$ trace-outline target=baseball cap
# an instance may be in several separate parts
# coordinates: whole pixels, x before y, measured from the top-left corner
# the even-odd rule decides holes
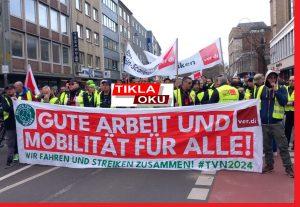
[[[107,80],[103,80],[102,79],[101,84],[105,84],[105,83],[109,85],[111,84],[111,81]]]

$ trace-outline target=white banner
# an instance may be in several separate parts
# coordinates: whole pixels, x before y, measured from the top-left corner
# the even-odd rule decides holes
[[[262,172],[263,141],[258,99],[238,102],[197,106],[150,109],[116,109],[86,108],[44,104],[35,102],[19,101],[14,101],[14,106],[17,130],[18,147],[21,163],[46,165],[76,168],[122,168],[180,170],[196,170],[213,171],[222,169],[255,172]]]
[[[192,56],[179,62],[178,65],[178,74],[181,75],[197,72],[201,71],[205,69],[211,68],[219,64],[223,64],[222,50],[221,47],[221,41],[219,38],[217,41],[205,48],[199,51],[199,52]],[[152,54],[148,52],[144,51],[148,61],[151,63],[154,61],[157,61],[159,57]],[[167,76],[174,77],[176,76],[176,71],[167,75]]]

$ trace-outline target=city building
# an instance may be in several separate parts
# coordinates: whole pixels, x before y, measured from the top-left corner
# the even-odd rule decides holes
[[[119,46],[120,38],[118,22],[118,0],[100,0],[102,7],[102,18],[103,40],[104,62],[104,78],[115,80],[121,79],[120,60]]]
[[[264,22],[250,22],[248,23],[239,23],[237,27],[233,27],[229,35],[229,44],[228,48],[229,56],[229,67],[230,75],[237,74],[242,77],[247,74],[252,75],[258,73],[266,73],[268,64],[270,63],[270,48],[269,43],[272,36],[271,27],[266,25]]]
[[[125,74],[123,73],[124,63],[125,58],[126,54],[125,55],[126,48],[128,43],[132,44],[132,36],[136,35],[138,34],[132,34],[132,27],[131,25],[132,13],[126,6],[122,1],[119,1],[119,22],[120,42],[120,59],[121,73],[122,73],[124,77]]]
[[[29,63],[36,78],[38,85],[59,85],[62,80],[71,77],[73,73],[72,66],[70,20],[70,8],[68,0],[16,0],[4,1],[1,1],[1,30],[0,64],[2,69],[7,69],[8,75],[0,75],[0,87],[2,87],[4,82],[12,83],[18,80],[24,81],[27,67]]]
[[[93,79],[95,80],[103,78],[103,69],[104,65],[103,48],[102,32],[101,21],[101,7],[99,1],[91,0],[72,0],[71,3],[71,28],[73,36],[73,63],[74,73],[75,77],[79,77],[83,79]],[[74,44],[74,43],[78,42],[78,45]]]
[[[147,31],[143,25],[133,16],[132,17],[131,22],[132,28],[131,26],[132,40],[132,44],[131,45],[133,49],[143,64],[148,64],[148,62],[145,54],[144,51],[147,51]]]
[[[271,23],[273,38],[270,42],[270,47],[271,62],[268,68],[274,70],[280,71],[280,75],[283,79],[288,80],[291,75],[294,75],[294,38],[295,40],[294,33],[294,0],[270,0],[271,16]]]
[[[147,51],[157,56],[160,56],[161,54],[161,48],[158,41],[156,40],[155,36],[154,36],[152,31],[147,31]]]

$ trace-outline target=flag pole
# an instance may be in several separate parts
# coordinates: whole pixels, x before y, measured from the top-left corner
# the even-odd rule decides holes
[[[176,45],[175,43],[176,47],[175,54],[176,52],[175,56],[176,60],[175,61],[176,75],[176,77],[175,84],[177,80],[178,81],[179,72],[178,69],[178,37],[176,40]],[[177,88],[177,104],[178,106],[179,91]]]
[[[221,38],[219,38],[220,48],[221,55],[223,68],[224,71],[223,71],[225,74],[225,68],[223,56],[223,52],[222,45]]]

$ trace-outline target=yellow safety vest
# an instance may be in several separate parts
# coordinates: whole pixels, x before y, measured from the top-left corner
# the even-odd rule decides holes
[[[78,95],[78,96],[75,97],[75,105],[80,107],[84,107],[84,103],[83,98],[84,91],[82,90],[81,89]],[[61,96],[61,102],[59,102],[63,105],[67,105],[68,101],[68,97],[69,98],[67,94],[67,93],[64,92],[65,94],[62,93]]]
[[[53,104],[54,105],[55,104],[59,104],[59,99],[56,97],[54,97],[50,99],[49,104]],[[42,98],[41,102],[44,103],[44,101]]]
[[[27,101],[32,101],[32,96],[30,91],[27,91],[26,94],[27,97]],[[22,100],[22,96],[20,96],[19,95],[18,100]]]
[[[252,96],[250,89],[246,89],[245,94],[244,100],[245,99],[246,100],[250,100],[251,98],[251,94]]]
[[[7,112],[3,110],[3,114],[4,120],[5,122],[9,117],[9,112]],[[9,107],[10,106],[11,106],[7,98],[8,97],[4,97],[4,98],[6,101]]]
[[[280,105],[276,97],[275,96],[275,101],[274,108],[272,116],[275,119],[283,119],[284,117],[285,110],[283,106]],[[264,88],[266,87],[264,86],[263,86],[259,88],[258,91],[257,95],[257,99],[260,99],[261,101],[261,96]],[[260,104],[260,108],[261,110],[261,106]]]
[[[197,97],[200,103],[201,103],[201,102],[204,97],[204,92],[200,92],[202,93],[198,93]]]
[[[294,89],[291,95],[289,93],[289,87],[290,86],[286,87],[288,95],[288,102],[290,103],[295,101],[295,95],[294,94],[295,90]],[[294,111],[294,106],[285,106],[285,111]]]
[[[224,85],[218,88],[217,89],[217,90],[219,94],[219,103],[226,103],[236,101],[240,100],[239,99],[239,93],[237,89],[231,86],[227,85]]]
[[[97,108],[98,107],[98,100],[99,94],[97,90],[95,90],[93,94],[94,98],[94,104]],[[89,101],[91,101],[92,98],[93,97],[88,94]],[[99,103],[99,107],[100,105]],[[100,103],[100,100],[99,102]]]
[[[210,88],[211,89],[208,89],[209,100],[210,100],[214,91],[214,90]]]
[[[190,93],[190,96],[194,103],[195,103],[196,97],[196,93],[193,89]]]
[[[66,92],[62,92],[59,97],[60,103],[60,104],[65,105],[68,103],[65,103],[65,98],[67,94]],[[68,101],[67,99],[66,101]]]

